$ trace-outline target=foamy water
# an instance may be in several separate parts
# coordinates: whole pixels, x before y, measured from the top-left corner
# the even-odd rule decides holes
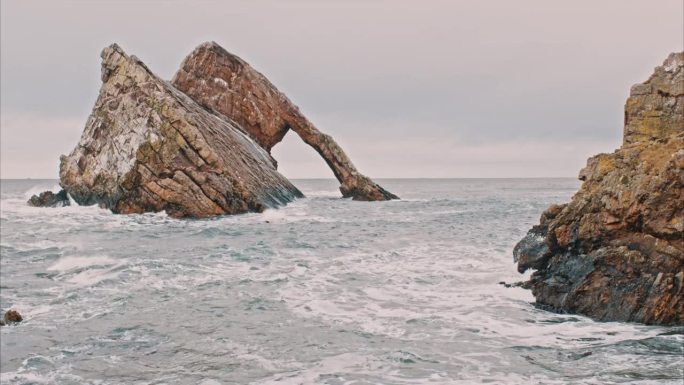
[[[514,282],[525,278],[516,272],[510,250],[550,203],[567,201],[579,184],[572,179],[537,179],[529,180],[385,180],[381,184],[404,198],[400,201],[367,203],[339,199],[334,180],[295,180],[307,197],[278,210],[207,220],[174,220],[163,214],[118,216],[94,207],[34,208],[24,205],[30,194],[55,187],[56,181],[2,181],[0,307],[18,309],[25,317],[25,323],[1,328],[1,382],[9,384],[493,384],[681,384],[684,366],[682,329],[619,323],[598,323],[577,315],[558,315],[535,309],[530,292],[497,284],[501,281]]]

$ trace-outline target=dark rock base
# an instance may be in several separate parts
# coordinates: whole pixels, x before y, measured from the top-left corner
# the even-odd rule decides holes
[[[50,191],[43,192],[38,195],[34,195],[29,199],[28,204],[32,206],[39,207],[62,207],[70,205],[70,201],[67,194],[64,190],[60,190],[57,194]]]

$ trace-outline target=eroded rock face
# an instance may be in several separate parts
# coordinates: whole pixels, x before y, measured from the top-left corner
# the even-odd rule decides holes
[[[684,103],[680,102],[684,91],[684,75],[681,70],[682,53],[673,53],[666,60],[645,83],[634,85],[625,106],[624,145],[663,139],[681,132],[684,126]]]
[[[268,150],[281,141],[290,128],[295,131],[304,141],[315,149],[327,163],[341,184],[340,189],[344,197],[351,197],[356,200],[376,201],[381,200],[398,199],[397,196],[387,191],[359,172],[338,144],[328,135],[321,132],[305,117],[300,113],[299,109],[266,78],[238,57],[229,53],[217,44],[211,42],[200,45],[185,59],[172,81],[173,85],[203,106],[234,121],[264,148]]]
[[[684,52],[670,55],[646,82],[633,87],[625,108],[624,145],[612,154],[600,154],[589,159],[579,176],[584,183],[569,204],[551,206],[542,216],[541,220],[514,249],[514,257],[518,264],[518,270],[536,269],[529,283],[539,305],[557,311],[584,314],[599,320],[631,321],[651,324],[684,325]]]
[[[150,211],[165,211],[173,217],[202,217],[258,211],[284,204],[303,194],[278,172],[270,155],[232,122],[209,112],[187,96],[156,76],[136,57],[127,55],[115,44],[102,51],[102,88],[79,143],[70,155],[61,157],[60,174],[62,188],[81,205],[98,204],[117,213],[140,213]]]

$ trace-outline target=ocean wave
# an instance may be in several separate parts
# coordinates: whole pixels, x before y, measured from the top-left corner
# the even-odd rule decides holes
[[[682,337],[677,329],[618,323],[600,323],[581,316],[554,314],[535,308],[529,290],[503,287],[499,281],[514,282],[530,278],[517,273],[510,253],[513,246],[550,202],[568,198],[576,181],[554,182],[552,189],[537,181],[395,182],[406,200],[373,204],[333,198],[333,183],[299,182],[309,197],[259,213],[199,220],[176,220],[163,213],[119,216],[98,207],[33,208],[25,205],[29,187],[43,192],[55,182],[4,184],[1,202],[1,309],[16,308],[26,317],[24,323],[2,328],[2,383],[144,384],[163,383],[317,383],[452,384],[497,383],[519,384],[672,383],[680,375]]]

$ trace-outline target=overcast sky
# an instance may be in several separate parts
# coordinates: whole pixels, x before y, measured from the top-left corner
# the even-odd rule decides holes
[[[575,176],[589,155],[612,151],[621,144],[623,107],[631,85],[645,80],[670,52],[683,50],[683,0],[636,0],[364,1],[58,1],[2,0],[1,5],[1,172],[2,178],[58,178],[59,155],[70,152],[77,143],[100,88],[100,50],[115,41],[129,54],[135,54],[160,76],[169,80],[186,54],[203,41],[212,40],[245,59],[290,97],[319,129],[334,136],[361,171],[372,177],[510,177]],[[291,133],[272,151],[286,177],[333,177],[317,154]]]

